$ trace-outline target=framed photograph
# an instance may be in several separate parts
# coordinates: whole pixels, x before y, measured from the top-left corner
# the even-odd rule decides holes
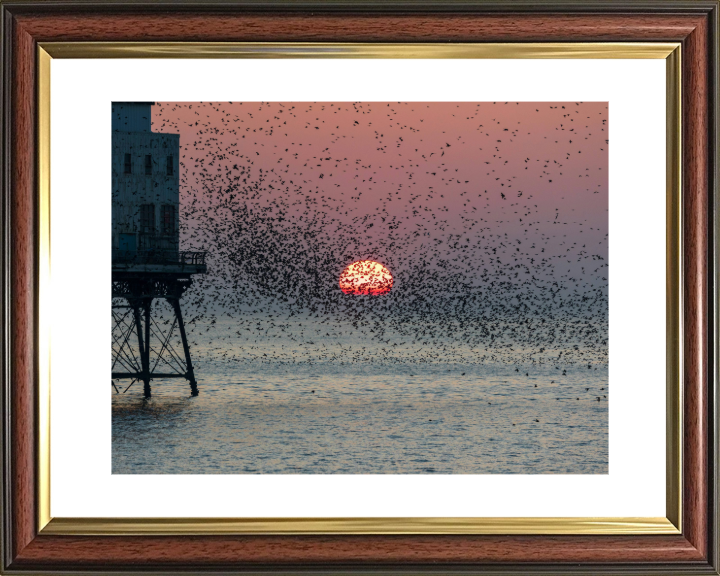
[[[2,573],[269,572],[718,573],[717,390],[717,2],[487,3],[10,2],[2,2],[3,346]]]

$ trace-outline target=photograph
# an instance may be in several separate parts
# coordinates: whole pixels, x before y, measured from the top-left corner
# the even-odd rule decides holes
[[[608,474],[608,348],[608,184],[609,102],[112,102],[112,309],[112,474]]]
[[[3,323],[2,380],[0,574],[222,573],[227,574],[450,574],[720,574],[718,451],[718,246],[718,20],[720,0],[485,2],[289,0],[117,0],[0,0],[3,27],[0,74],[0,172]]]

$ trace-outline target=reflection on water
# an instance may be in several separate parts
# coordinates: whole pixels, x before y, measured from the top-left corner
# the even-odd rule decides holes
[[[440,364],[421,366],[312,366],[292,367],[271,365],[236,367],[223,362],[203,361],[199,397],[190,398],[188,384],[180,380],[153,381],[153,399],[143,400],[141,386],[135,385],[125,394],[112,394],[112,473],[172,474],[305,473],[388,473],[407,474],[430,473],[455,474],[484,473],[608,473],[608,383],[606,366],[525,366],[516,371],[513,365],[499,364],[472,365]]]

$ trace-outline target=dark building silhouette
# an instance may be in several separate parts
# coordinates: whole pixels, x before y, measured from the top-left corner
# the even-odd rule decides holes
[[[151,395],[150,381],[154,379],[183,377],[189,381],[192,395],[197,395],[198,391],[180,305],[182,295],[192,282],[192,275],[206,273],[205,252],[181,252],[179,244],[179,135],[151,132],[151,102],[112,103],[112,247],[113,357],[112,378],[116,391],[115,379],[131,379],[131,384],[142,380],[146,398]],[[154,299],[166,299],[175,315],[169,330],[163,330],[152,314],[152,304]],[[173,333],[177,325],[184,350],[182,356],[174,352],[171,345]]]

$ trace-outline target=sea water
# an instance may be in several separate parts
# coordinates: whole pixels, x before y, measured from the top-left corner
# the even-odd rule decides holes
[[[142,383],[116,382],[119,392],[112,390],[112,471],[116,474],[601,474],[608,473],[608,417],[609,395],[607,363],[510,362],[507,357],[474,362],[472,351],[426,356],[436,361],[413,361],[414,355],[388,354],[369,342],[361,354],[326,352],[340,345],[347,352],[348,344],[317,341],[313,353],[292,355],[298,343],[279,337],[273,343],[249,341],[212,347],[197,335],[194,350],[199,396],[192,398],[186,379],[152,380],[152,399],[143,398]],[[283,357],[278,351],[291,351]],[[287,361],[297,356],[301,361]]]

